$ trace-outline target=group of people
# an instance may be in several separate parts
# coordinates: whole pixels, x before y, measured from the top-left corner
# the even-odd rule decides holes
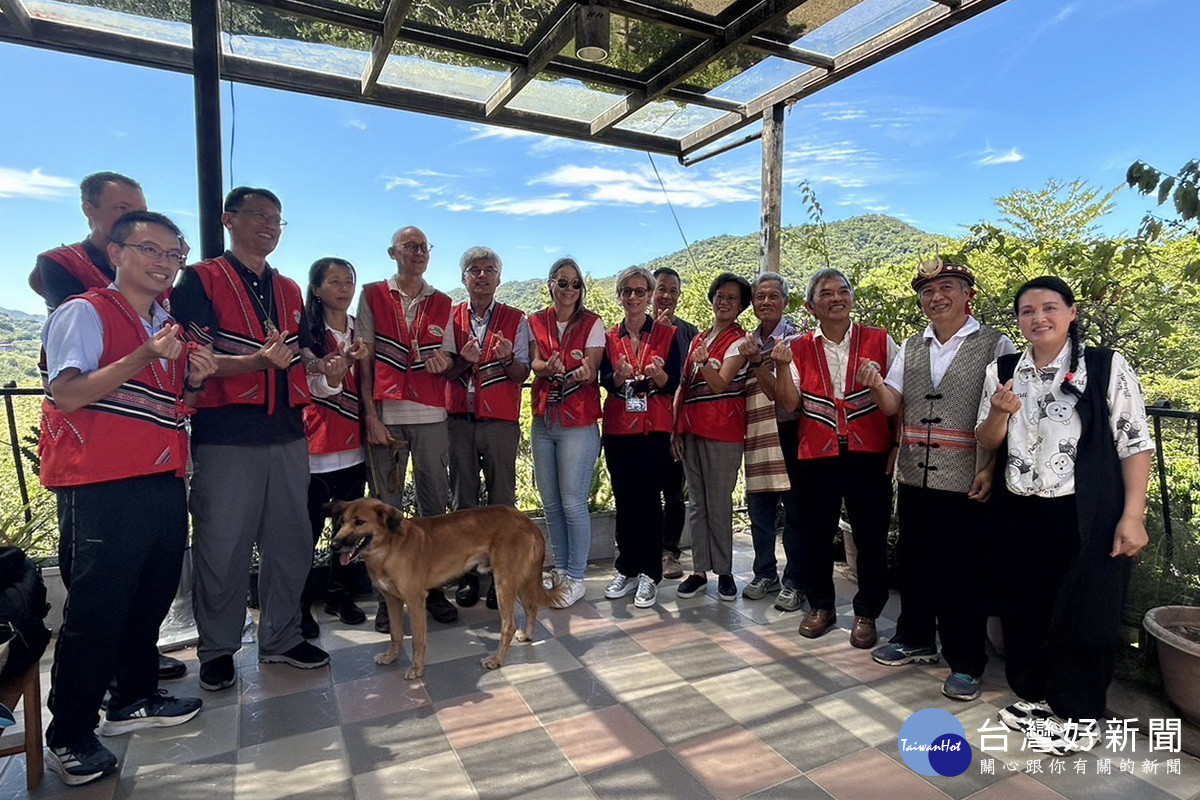
[[[854,320],[851,281],[838,269],[821,269],[806,282],[804,307],[816,323],[804,333],[783,317],[792,289],[782,275],[720,273],[707,289],[713,315],[703,331],[675,315],[682,279],[671,269],[626,268],[616,279],[623,318],[610,328],[585,305],[587,287],[577,262],[560,258],[548,271],[549,307],[528,315],[495,299],[504,265],[493,249],[472,247],[459,260],[467,301],[457,304],[425,280],[432,245],[416,226],[398,229],[387,249],[395,274],[363,286],[352,316],[357,272],[344,258],[318,258],[304,290],[267,263],[285,226],[280,199],[267,189],[239,187],[226,196],[222,221],[231,241],[225,254],[187,266],[188,246],[172,220],[147,210],[140,185],[126,176],[99,172],[80,185],[89,238],[42,254],[30,280],[52,311],[44,336],[46,388],[41,438],[42,481],[58,495],[61,569],[70,589],[52,675],[48,763],[70,784],[85,783],[116,769],[116,758],[94,736],[187,722],[202,704],[158,689],[158,679],[181,675],[182,663],[157,655],[157,631],[175,593],[191,515],[201,687],[215,692],[235,684],[252,555],[258,552],[258,660],[306,669],[328,664],[305,585],[330,502],[371,494],[402,507],[410,460],[417,511],[424,517],[486,504],[515,505],[522,385],[533,373],[531,447],[563,608],[581,600],[591,538],[588,498],[602,452],[616,505],[616,570],[603,595],[652,608],[664,578],[679,578],[678,598],[702,594],[713,572],[720,601],[738,597],[732,564],[733,492],[742,466],[754,548],[753,577],[740,594],[792,613],[808,605],[798,633],[815,639],[837,625],[833,543],[845,505],[858,578],[849,642],[885,665],[949,662],[943,694],[962,701],[980,696],[987,612],[1002,617],[1009,684],[1020,699],[1000,715],[1013,729],[1051,729],[1056,753],[1078,752],[1077,720],[1102,719],[1131,559],[1147,542],[1142,518],[1152,449],[1138,379],[1118,353],[1082,347],[1071,288],[1052,276],[1030,280],[1013,299],[1026,350],[970,315],[975,279],[967,265],[938,258],[922,263],[911,283],[930,325],[898,347],[884,329]],[[888,598],[887,547],[895,475],[898,491],[901,614],[893,640],[879,645],[875,624]],[[355,600],[355,569],[332,559],[324,610],[351,625],[367,621]],[[429,587],[426,610],[444,624],[481,598],[481,575],[467,573],[449,602],[442,587]],[[685,578],[680,560],[685,499],[693,569]],[[776,562],[777,521],[782,506],[784,570]],[[748,333],[737,321],[750,306],[759,324]],[[378,604],[374,627],[389,630],[385,603]]]

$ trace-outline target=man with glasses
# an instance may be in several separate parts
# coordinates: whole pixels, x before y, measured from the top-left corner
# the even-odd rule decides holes
[[[327,665],[328,653],[302,639],[300,599],[312,562],[312,544],[307,509],[309,465],[302,411],[311,399],[305,370],[325,368],[311,353],[311,333],[304,320],[300,286],[271,267],[267,260],[278,244],[284,225],[279,198],[267,189],[237,187],[226,197],[222,219],[232,245],[222,256],[187,267],[171,297],[173,310],[190,338],[214,346],[218,370],[199,394],[192,426],[193,475],[190,502],[193,517],[195,582],[194,605],[199,634],[200,686],[207,690],[220,690],[236,683],[233,656],[241,647],[252,554],[256,544],[259,556],[259,661],[309,669]]]
[[[447,412],[445,373],[452,367],[455,348],[451,298],[425,282],[431,247],[423,231],[411,226],[397,230],[387,251],[396,264],[397,273],[385,280],[365,285],[360,296],[356,320],[359,338],[367,345],[369,354],[364,360],[361,382],[369,461],[368,478],[375,496],[398,508],[404,508],[404,481],[411,452],[418,513],[423,517],[446,513],[449,497]],[[451,623],[459,616],[440,588],[430,588],[425,605],[437,622]],[[386,603],[379,602],[374,628],[382,633],[390,630]]]
[[[868,370],[865,377],[877,406],[885,413],[903,415],[897,462],[901,614],[892,641],[873,650],[874,661],[889,666],[938,662],[937,637],[951,672],[941,691],[952,700],[969,701],[981,696],[980,679],[986,663],[986,618],[983,612],[983,505],[990,493],[991,453],[979,449],[975,434],[976,413],[969,407],[982,395],[986,367],[999,356],[1016,352],[1010,338],[977,321],[969,312],[976,279],[966,265],[947,259],[935,258],[921,264],[911,282],[929,326],[903,344],[885,381],[878,370]]]
[[[501,281],[502,260],[494,250],[486,247],[471,247],[460,258],[461,278],[470,298],[453,309],[455,346],[459,356],[446,376],[450,450],[449,471],[453,508],[459,510],[494,504],[516,507],[516,459],[520,438],[519,419],[522,385],[529,373],[529,325],[523,311],[495,301],[495,292]],[[473,571],[463,576],[455,597],[460,606],[472,607],[479,598],[479,575]],[[487,593],[487,607],[496,608],[494,583]],[[480,500],[481,471],[486,501]]]
[[[671,458],[662,478],[663,512],[663,578],[677,579],[682,577],[683,571],[679,559],[681,555],[680,542],[686,514],[685,481],[682,461]],[[677,344],[680,352],[685,354],[689,352],[691,343],[699,331],[695,325],[676,316],[675,312],[681,292],[681,280],[677,271],[669,267],[661,267],[653,272],[655,284],[652,294],[652,314],[659,323],[674,325]]]
[[[41,483],[56,490],[60,514],[60,565],[70,593],[55,653],[48,706],[53,718],[47,733],[48,764],[69,786],[87,783],[117,769],[117,758],[96,739],[95,728],[104,736],[187,723],[202,707],[199,698],[176,698],[158,690],[156,640],[176,590],[187,536],[185,480],[188,446],[183,403],[217,366],[210,348],[188,349],[179,338],[180,330],[156,299],[172,283],[188,252],[180,231],[167,217],[136,210],[116,220],[105,250],[116,272],[113,286],[92,289],[62,304],[51,316],[44,333],[48,380],[39,445]],[[102,720],[96,713],[110,680],[113,690]]]
[[[85,177],[80,185],[81,207],[90,228],[89,236],[79,243],[61,246],[40,254],[29,277],[29,285],[46,303],[48,313],[52,312],[68,298],[90,289],[108,287],[115,279],[116,273],[107,253],[111,230],[116,221],[126,213],[146,210],[146,202],[140,185],[133,179],[115,172],[98,172]],[[158,673],[160,680],[180,678],[186,674],[186,665],[180,660],[160,654]]]

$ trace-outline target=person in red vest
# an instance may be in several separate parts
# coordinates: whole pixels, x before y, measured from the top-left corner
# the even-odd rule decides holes
[[[147,206],[141,187],[134,179],[115,172],[98,172],[85,177],[80,185],[81,207],[90,228],[89,236],[79,243],[61,246],[40,254],[29,277],[29,286],[46,302],[48,314],[52,312],[68,298],[92,288],[105,288],[115,280],[115,270],[106,253],[112,227],[121,216],[132,211],[145,211]],[[178,659],[159,654],[159,680],[180,678],[186,674],[186,665]]]
[[[552,264],[547,282],[553,304],[529,316],[532,337],[531,368],[536,377],[532,389],[533,418],[531,441],[536,482],[540,492],[555,564],[552,582],[561,583],[566,590],[557,608],[569,607],[586,595],[584,578],[592,536],[588,504],[590,488],[601,445],[597,422],[601,415],[597,373],[605,345],[604,329],[601,317],[585,308],[586,286],[576,261],[563,257]]]
[[[45,300],[48,312],[52,312],[69,297],[90,289],[107,287],[115,278],[115,271],[106,251],[112,227],[119,218],[130,211],[145,211],[147,206],[141,187],[135,180],[114,172],[100,172],[85,177],[80,185],[82,209],[90,228],[89,236],[79,243],[61,246],[40,254],[29,277],[30,287]]]
[[[199,633],[200,687],[212,691],[227,688],[237,682],[233,656],[241,648],[252,555],[256,545],[259,556],[259,594],[258,661],[311,669],[328,664],[328,653],[302,639],[300,599],[312,562],[307,503],[309,467],[302,409],[311,401],[305,369],[323,369],[323,362],[313,355],[309,328],[303,323],[303,300],[299,286],[267,263],[285,227],[278,196],[264,188],[237,187],[227,195],[221,219],[232,244],[223,255],[187,267],[172,295],[172,308],[192,339],[213,344],[219,368],[199,397],[192,427],[193,475],[189,500],[193,518],[194,608]]]
[[[654,320],[647,312],[654,279],[644,267],[629,267],[616,276],[616,297],[626,312],[624,320],[606,332],[606,348],[600,367],[600,383],[608,392],[603,408],[603,446],[616,506],[616,546],[615,575],[605,591],[605,598],[615,599],[635,592],[634,605],[640,608],[651,608],[657,600],[657,586],[662,578],[662,555],[663,507],[658,479],[671,465],[670,440],[674,422],[673,397],[679,382],[681,357],[674,326]]]
[[[368,447],[368,474],[373,494],[388,504],[403,508],[405,476],[411,452],[418,513],[423,516],[446,514],[449,497],[448,445],[445,374],[453,364],[455,346],[450,296],[433,288],[424,278],[432,247],[422,230],[409,225],[396,231],[387,252],[396,263],[397,273],[385,280],[364,285],[356,315],[359,337],[369,347],[360,379]],[[439,587],[430,589],[425,604],[434,620],[447,624],[458,619],[458,613]],[[379,601],[374,628],[382,633],[390,630],[386,603]]]
[[[157,633],[176,592],[187,535],[185,476],[189,448],[185,420],[192,410],[184,404],[217,368],[210,347],[187,347],[179,338],[181,329],[155,300],[173,281],[186,256],[186,247],[178,227],[163,215],[138,211],[123,215],[113,226],[106,253],[116,271],[114,287],[94,288],[60,306],[49,318],[43,336],[49,375],[39,443],[41,483],[56,490],[60,528],[59,560],[69,593],[54,658],[48,706],[53,718],[47,733],[48,765],[69,785],[85,784],[117,769],[117,759],[93,734],[99,721],[101,735],[112,736],[144,728],[179,725],[194,717],[202,705],[198,698],[176,698],[158,690]],[[102,721],[97,715],[109,681],[114,687]]]
[[[347,313],[355,292],[356,275],[353,265],[343,259],[328,257],[316,260],[310,268],[305,303],[305,322],[312,335],[312,352],[319,357],[329,356],[325,372],[309,373],[308,380],[314,401],[303,409],[309,457],[308,513],[315,547],[324,532],[329,515],[326,509],[331,502],[362,498],[366,484],[366,468],[362,445],[357,363],[366,356],[366,347],[355,335],[355,319]],[[361,562],[345,566],[331,553],[324,611],[353,626],[364,623],[367,615],[355,604],[353,588]],[[318,637],[319,628],[310,608],[313,598],[306,589],[301,608],[301,629],[306,640]],[[339,520],[334,520],[334,531],[339,527]]]
[[[887,600],[887,539],[892,507],[891,467],[894,459],[895,437],[889,419],[876,405],[865,379],[877,372],[885,377],[899,348],[884,329],[852,322],[853,292],[849,279],[837,269],[819,269],[808,281],[805,307],[817,319],[818,327],[788,344],[779,343],[770,354],[777,361],[776,400],[788,410],[800,409],[798,488],[802,509],[799,528],[802,580],[811,608],[799,627],[800,635],[815,639],[836,624],[833,572],[833,544],[844,499],[858,553],[857,570],[859,587],[853,600],[855,618],[850,637],[852,647],[871,649],[877,641],[876,621]]]
[[[446,390],[450,447],[449,473],[454,510],[481,506],[480,475],[482,471],[487,503],[516,507],[516,459],[520,438],[519,422],[522,384],[529,374],[530,327],[523,311],[495,301],[495,292],[501,281],[502,260],[488,247],[471,247],[460,258],[461,278],[470,300],[453,307],[455,344],[459,356],[447,376]],[[479,600],[479,575],[473,572],[463,575],[455,598],[460,606],[471,607]],[[494,583],[487,593],[487,607],[496,608]]]
[[[677,586],[677,597],[690,598],[705,590],[708,570],[718,574],[718,598],[727,602],[737,598],[737,588],[732,573],[732,494],[742,462],[746,425],[744,390],[747,377],[746,359],[739,350],[747,335],[736,319],[751,303],[752,291],[748,280],[727,271],[714,278],[707,293],[715,315],[712,326],[694,339],[687,357],[678,393],[678,408],[672,445],[675,456],[683,461],[689,496],[688,517],[691,528],[693,551],[693,572]]]

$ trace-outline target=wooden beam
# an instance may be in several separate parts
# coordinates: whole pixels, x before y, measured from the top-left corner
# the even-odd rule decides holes
[[[573,36],[577,7],[572,2],[560,5],[558,17],[535,42],[531,48],[526,63],[513,69],[504,82],[485,103],[485,116],[489,118],[504,106],[544,69]]]
[[[362,76],[362,94],[368,95],[372,93],[412,4],[412,0],[388,0],[384,13],[382,34],[373,37],[370,54]]]
[[[728,115],[683,138],[681,144],[684,154],[692,152],[743,127],[768,108],[777,104],[795,102],[912,46],[1005,2],[1005,0],[962,0],[962,6],[955,12],[940,4],[920,12],[912,18],[836,57],[834,69],[824,74],[808,72],[793,79],[747,105],[747,118]]]
[[[781,238],[781,205],[783,160],[784,104],[778,104],[762,113],[762,163],[761,186],[760,255],[760,272],[778,272],[780,264]]]
[[[639,92],[626,95],[591,121],[590,126],[590,132],[593,136],[608,129],[618,121],[625,118],[635,110],[644,104],[644,95]]]
[[[9,20],[14,29],[22,33],[26,36],[32,36],[32,19],[27,8],[22,0],[0,0],[0,9],[5,19]]]

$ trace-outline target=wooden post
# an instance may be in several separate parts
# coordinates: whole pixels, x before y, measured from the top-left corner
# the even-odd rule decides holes
[[[761,198],[760,268],[760,272],[779,272],[780,263],[782,174],[784,118],[784,104],[779,103],[763,111]]]
[[[224,232],[221,222],[223,204],[222,147],[220,104],[220,16],[219,3],[215,0],[191,0],[193,73],[198,181],[198,203],[202,259],[217,257],[224,251]]]

